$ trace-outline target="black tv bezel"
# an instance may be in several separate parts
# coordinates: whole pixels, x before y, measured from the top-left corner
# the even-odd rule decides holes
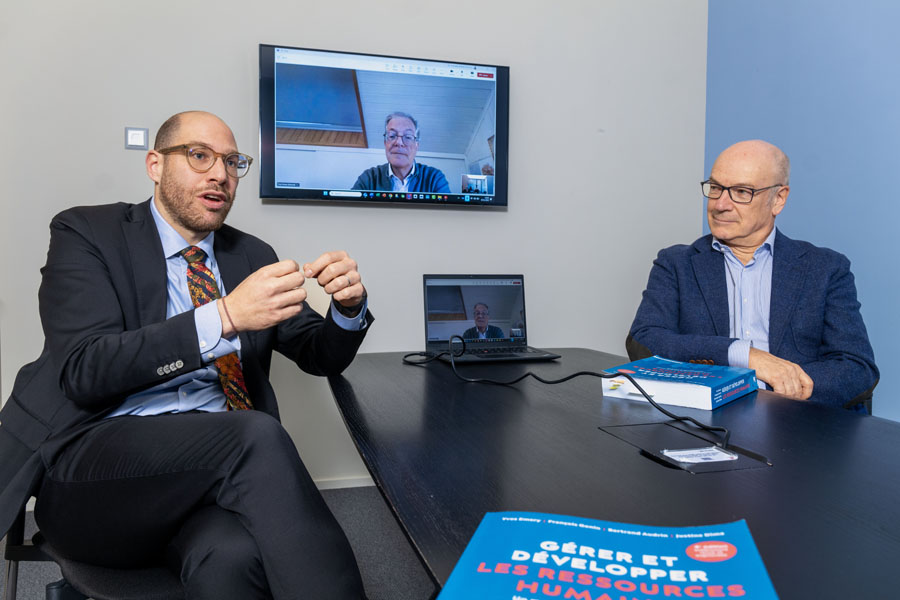
[[[488,202],[477,197],[466,200],[463,194],[453,194],[447,199],[440,198],[408,199],[400,197],[388,198],[359,198],[324,195],[325,190],[282,188],[275,187],[275,116],[274,96],[275,90],[274,71],[275,67],[274,50],[280,48],[369,57],[441,63],[476,64],[469,61],[456,61],[299,47],[285,45],[259,44],[259,194],[261,199],[283,200],[335,204],[368,205],[396,204],[414,206],[422,205],[427,206],[441,205],[457,207],[508,207],[509,113],[509,67],[482,63],[476,63],[480,66],[491,67],[497,69],[494,194]]]

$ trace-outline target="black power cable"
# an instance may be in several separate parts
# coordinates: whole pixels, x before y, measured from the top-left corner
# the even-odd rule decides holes
[[[422,366],[435,360],[444,355],[448,355],[453,373],[464,382],[506,386],[511,386],[529,377],[533,378],[542,383],[550,385],[562,383],[580,376],[589,376],[603,378],[623,377],[629,380],[652,406],[674,421],[683,422],[688,422],[700,429],[714,434],[718,432],[722,434],[722,442],[715,445],[727,450],[731,431],[724,427],[703,424],[692,417],[677,415],[659,405],[635,380],[632,376],[626,373],[619,373],[580,371],[555,380],[545,379],[530,371],[510,381],[499,381],[483,378],[468,378],[458,372],[455,359],[465,353],[466,342],[460,335],[452,335],[448,342],[448,351],[437,353],[418,352],[406,354],[401,358],[404,364]],[[456,352],[453,348],[453,340],[459,340],[462,345]],[[425,358],[421,360],[411,360],[416,356]]]

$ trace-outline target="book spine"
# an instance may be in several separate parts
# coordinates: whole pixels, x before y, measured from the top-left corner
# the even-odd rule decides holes
[[[712,408],[728,403],[747,393],[750,389],[752,383],[747,375],[736,378],[728,382],[717,387],[713,395],[713,401]]]

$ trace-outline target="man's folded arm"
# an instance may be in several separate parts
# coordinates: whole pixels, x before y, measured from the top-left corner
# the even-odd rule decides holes
[[[674,360],[684,361],[699,360],[707,361],[711,360],[716,364],[728,365],[728,349],[734,339],[715,335],[683,334],[679,332],[680,311],[684,309],[706,311],[705,307],[682,307],[679,292],[677,279],[671,264],[662,250],[651,268],[647,286],[629,333],[634,340],[644,346],[653,354]],[[714,327],[710,322],[710,331]]]

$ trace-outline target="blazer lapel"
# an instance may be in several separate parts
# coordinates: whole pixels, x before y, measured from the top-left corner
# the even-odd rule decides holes
[[[805,252],[792,240],[777,230],[773,252],[772,289],[770,304],[769,327],[769,352],[776,353],[790,321],[794,309],[800,297],[807,268],[807,264],[803,257]]]
[[[122,226],[130,260],[138,302],[141,326],[162,321],[166,319],[167,281],[165,259],[158,232],[149,209],[149,201],[135,206],[131,211],[129,220],[123,221]]]
[[[691,258],[692,265],[699,289],[704,300],[708,311],[712,318],[715,330],[715,336],[730,337],[729,316],[727,293],[727,285],[725,277],[724,259],[722,255],[711,248],[711,236],[705,236],[693,245],[698,253]]]

